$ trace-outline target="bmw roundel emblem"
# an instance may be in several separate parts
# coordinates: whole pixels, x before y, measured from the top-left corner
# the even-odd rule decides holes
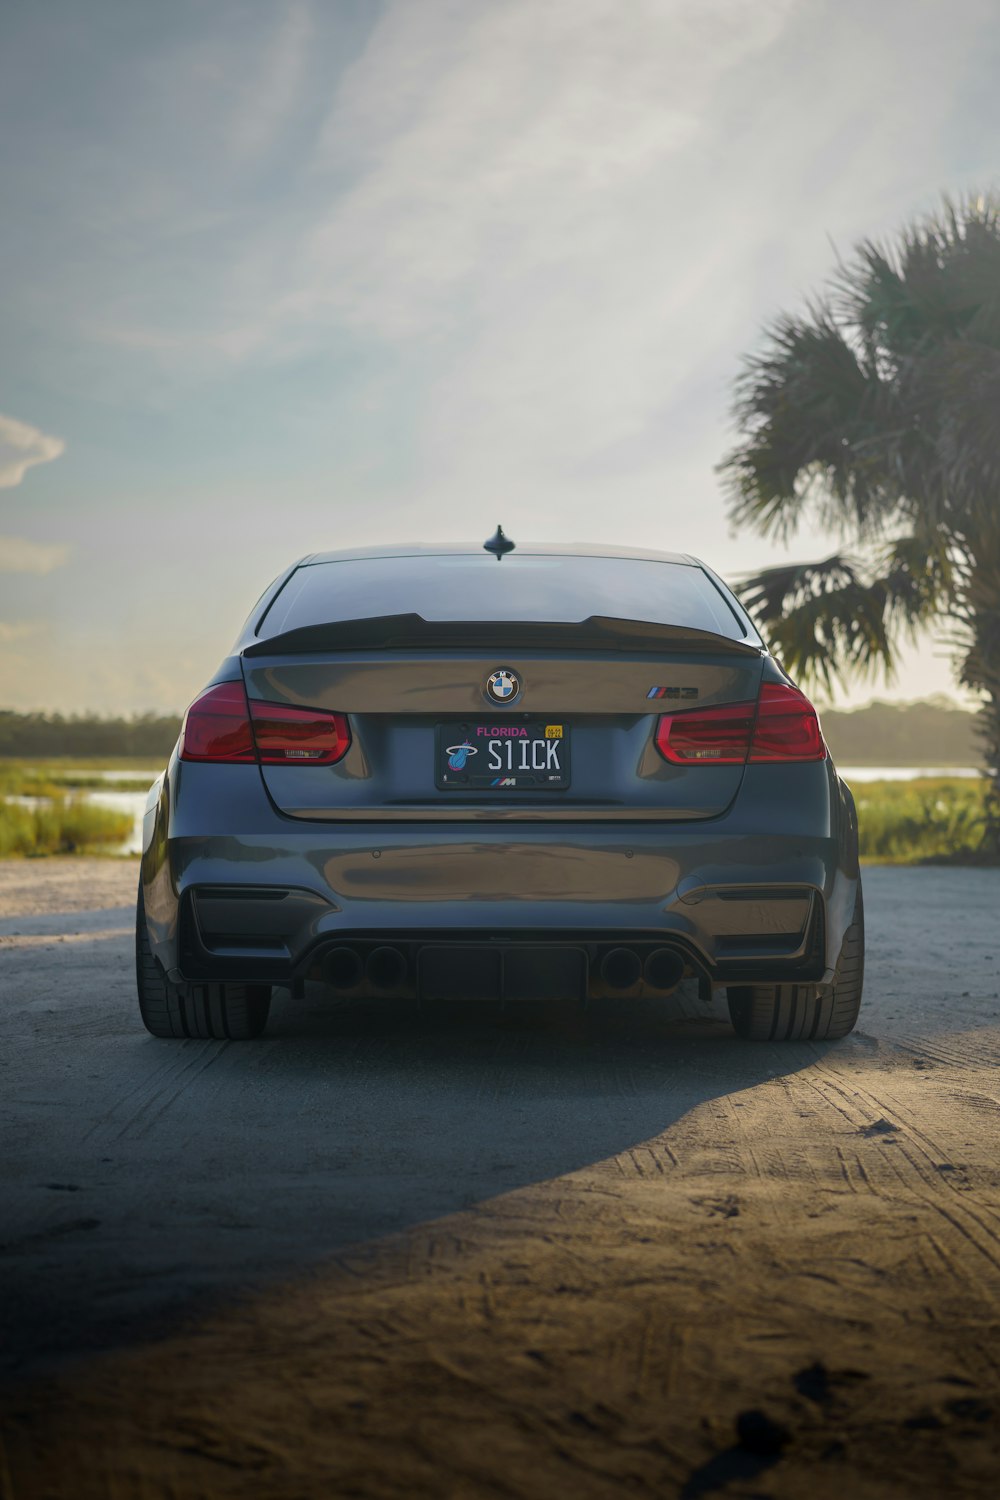
[[[489,676],[486,683],[486,695],[490,702],[501,706],[512,704],[518,696],[521,689],[520,681],[516,674],[505,668],[495,670]]]

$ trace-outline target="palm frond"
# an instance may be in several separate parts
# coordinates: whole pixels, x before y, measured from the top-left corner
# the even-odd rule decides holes
[[[894,668],[894,624],[886,581],[867,578],[859,563],[839,553],[818,563],[790,564],[768,569],[743,580],[737,589],[745,606],[760,627],[771,648],[792,675],[830,690],[835,680],[845,682],[854,677],[891,676]]]
[[[845,525],[862,536],[880,528],[895,506],[896,496],[885,484],[885,466],[881,454],[886,428],[892,425],[891,392],[860,351],[853,347],[822,306],[816,306],[809,319],[782,319],[772,327],[765,350],[748,361],[736,384],[735,417],[746,436],[719,466],[730,495],[730,518],[738,525],[749,525],[762,534],[787,539],[807,517],[827,526]]]
[[[781,318],[767,329],[763,350],[747,361],[735,385],[734,412],[742,437],[721,465],[733,523],[784,540],[807,520],[835,533],[860,553],[863,563],[839,553],[819,563],[772,568],[744,581],[743,594],[748,607],[790,669],[829,687],[832,679],[890,671],[899,640],[936,615],[949,628],[961,680],[983,693],[988,706],[981,717],[994,775],[990,825],[1000,848],[1000,193],[945,200],[941,211],[908,225],[888,243],[865,240],[848,260],[841,260],[824,296],[802,316]]]
[[[894,623],[910,630],[927,622],[946,608],[955,595],[958,581],[964,574],[964,561],[956,555],[947,533],[940,529],[932,532],[918,531],[893,539],[878,553],[875,575],[883,577],[887,591],[886,604]]]
[[[945,197],[941,211],[904,228],[892,244],[868,239],[858,246],[853,260],[841,265],[833,280],[832,304],[839,323],[856,330],[880,348],[887,365],[952,339],[970,337],[995,343],[1000,335],[1000,196],[972,195],[956,202]]]
[[[898,641],[935,616],[951,591],[956,563],[942,542],[908,534],[893,540],[867,564],[839,552],[819,562],[782,564],[743,579],[738,589],[744,604],[788,670],[829,689],[835,678],[843,683],[857,677],[893,676]]]

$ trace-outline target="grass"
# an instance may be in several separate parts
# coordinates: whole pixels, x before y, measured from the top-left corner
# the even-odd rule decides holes
[[[109,778],[96,773],[101,770],[117,769],[114,759],[104,757],[87,759],[66,757],[28,760],[0,757],[0,857],[109,852],[121,846],[131,836],[132,819],[128,813],[93,805],[79,794],[92,790],[146,793],[163,763],[136,757],[122,758],[119,775]],[[41,805],[28,808],[8,799],[21,797],[41,798]]]
[[[31,761],[0,758],[0,855],[87,852],[120,845],[128,836],[132,825],[127,814],[92,806],[72,793],[90,790],[145,792],[162,767],[161,762],[130,758],[122,763],[120,775],[108,780],[94,773],[114,766],[106,757],[93,759],[66,758]],[[982,862],[978,851],[986,781],[968,778],[928,777],[909,781],[881,781],[855,784],[853,788],[859,815],[861,858],[867,861],[904,864],[943,860]],[[49,799],[49,805],[33,809],[6,802],[3,798],[22,795]]]
[[[119,774],[112,778],[99,775],[97,771],[116,769],[113,761],[106,757],[90,760],[65,758],[32,761],[0,758],[0,796],[20,795],[50,797],[64,796],[67,791],[94,790],[136,792],[145,792],[164,766],[161,762],[146,762],[130,759],[121,766]]]
[[[132,829],[132,819],[128,814],[89,804],[76,797],[57,797],[38,807],[24,807],[0,797],[0,857],[102,852],[122,845],[128,838]]]
[[[906,781],[882,781],[854,784],[853,789],[858,811],[861,856],[863,860],[902,864],[944,859],[972,863],[979,863],[986,779],[930,777]]]

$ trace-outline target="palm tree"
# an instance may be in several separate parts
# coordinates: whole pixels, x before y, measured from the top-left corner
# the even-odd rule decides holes
[[[938,623],[954,652],[957,679],[984,700],[979,719],[988,779],[984,850],[1000,855],[1000,196],[970,197],[903,228],[891,243],[862,242],[801,316],[781,316],[769,326],[764,349],[747,360],[736,384],[734,411],[742,438],[722,464],[734,523],[783,542],[805,525],[839,534],[844,549],[821,561],[773,567],[743,581],[742,598],[791,672],[830,688],[832,680],[892,671],[900,643],[924,624]]]

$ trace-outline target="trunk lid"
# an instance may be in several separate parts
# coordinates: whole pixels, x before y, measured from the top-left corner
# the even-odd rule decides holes
[[[764,664],[761,647],[702,630],[604,618],[568,624],[451,624],[395,617],[338,623],[254,642],[242,654],[244,677],[249,698],[340,712],[349,717],[352,741],[345,758],[334,765],[267,765],[260,770],[276,807],[292,817],[321,820],[447,821],[686,820],[718,816],[735,800],[744,774],[743,766],[673,765],[663,760],[653,740],[660,713],[757,699]],[[504,743],[526,732],[558,731],[568,749],[569,785],[558,791],[514,777],[514,785],[445,787],[440,784],[442,746],[475,742],[480,766],[510,753]],[[512,707],[495,706],[486,696],[486,681],[501,668],[518,678],[519,691]]]

